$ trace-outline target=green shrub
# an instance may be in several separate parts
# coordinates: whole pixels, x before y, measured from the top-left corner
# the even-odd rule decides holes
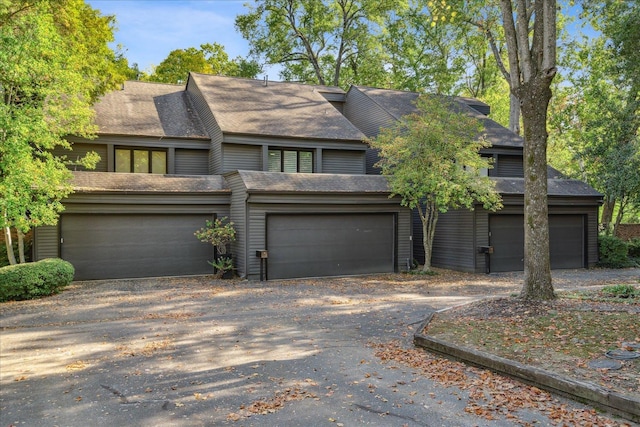
[[[32,299],[55,294],[72,282],[75,271],[73,267],[69,262],[59,259],[50,258],[35,262],[8,266],[0,268],[0,302],[11,300],[21,300]]]
[[[627,242],[628,250],[628,256],[634,258],[640,258],[640,238],[634,238]]]
[[[608,235],[601,235],[599,238],[599,266],[611,268],[623,268],[628,267],[632,264],[628,256],[628,247],[626,243],[617,237]]]
[[[7,254],[6,245],[4,241],[0,241],[0,267],[3,267],[9,265]],[[24,245],[24,253],[26,261],[31,262],[32,240],[31,238],[25,238]],[[18,245],[17,241],[13,241],[14,254],[17,260],[18,258]]]
[[[640,297],[640,289],[630,284],[619,284],[617,285],[612,285],[606,286],[602,289],[601,293],[609,297],[620,298],[636,298]]]

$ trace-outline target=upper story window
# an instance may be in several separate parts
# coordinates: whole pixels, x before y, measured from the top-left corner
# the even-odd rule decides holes
[[[122,172],[145,173],[163,174],[167,174],[167,152],[163,150],[132,148],[115,148],[115,172]]]
[[[272,172],[301,173],[313,173],[313,152],[306,150],[271,149],[268,149],[268,171]]]

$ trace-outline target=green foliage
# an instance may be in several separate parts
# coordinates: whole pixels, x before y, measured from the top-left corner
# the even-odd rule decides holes
[[[249,12],[236,18],[236,28],[249,42],[252,55],[263,57],[269,64],[281,64],[283,68],[282,78],[324,85],[346,86],[350,83],[372,85],[383,82],[384,66],[382,50],[376,36],[381,32],[382,20],[386,13],[398,6],[398,2],[390,0],[257,0],[255,6],[249,6]]]
[[[640,298],[640,289],[630,284],[619,284],[615,285],[610,285],[603,288],[601,292],[606,296],[614,297],[619,298]]]
[[[8,261],[6,244],[2,243],[0,246],[0,267],[3,267],[9,265]],[[33,243],[32,239],[25,239],[24,243],[25,247],[25,257],[27,262],[31,261],[31,253],[32,243]],[[18,255],[18,245],[17,241],[13,241],[13,247],[14,255]]]
[[[627,242],[628,249],[628,253],[629,257],[638,259],[639,262],[640,260],[640,238],[634,238]]]
[[[46,259],[37,262],[8,266],[0,268],[0,301],[19,300],[32,299],[51,295],[57,293],[72,282],[75,272],[73,266],[66,261],[59,259]]]
[[[379,151],[380,160],[377,165],[388,180],[392,195],[401,197],[403,205],[418,210],[423,226],[425,257],[424,272],[431,269],[431,251],[438,213],[459,208],[473,209],[476,203],[491,211],[502,207],[500,196],[495,189],[495,182],[489,179],[486,172],[490,167],[489,160],[479,154],[480,149],[490,146],[482,136],[482,124],[467,113],[467,107],[447,98],[436,96],[420,96],[416,102],[416,113],[404,116],[390,127],[382,130],[377,137],[368,140],[371,147]]]
[[[233,258],[229,256],[223,255],[218,257],[213,261],[208,263],[213,267],[215,271],[215,278],[218,279],[224,277],[225,273],[230,272],[234,270],[233,262]]]
[[[640,56],[638,46],[640,42],[640,4],[636,2],[624,2],[604,0],[596,2],[584,2],[585,16],[599,32],[598,36],[572,42],[565,56],[564,65],[568,70],[568,84],[556,91],[555,111],[550,120],[550,125],[553,142],[549,153],[552,164],[571,176],[585,180],[605,196],[608,214],[615,204],[618,213],[614,228],[622,221],[628,209],[640,206],[640,97],[640,81],[637,77],[640,70]],[[603,227],[610,229],[611,215],[603,215]]]
[[[226,254],[227,245],[235,241],[236,239],[236,233],[233,222],[229,221],[227,217],[217,218],[214,221],[206,220],[206,226],[196,231],[194,234],[200,241],[210,243],[216,247],[218,251],[218,254]]]
[[[382,170],[382,174],[388,177],[393,194],[401,196],[404,205],[414,208],[425,201],[435,204],[436,208],[441,212],[457,208],[472,208],[475,203],[479,203],[488,209],[494,210],[501,207],[500,195],[495,191],[495,183],[482,173],[491,167],[489,160],[480,156],[479,151],[491,145],[482,137],[482,123],[465,113],[465,109],[454,101],[439,96],[422,96],[416,102],[417,112],[402,118],[392,126],[382,130],[379,136],[368,141],[373,148],[380,150],[380,160],[378,165]]]
[[[598,240],[599,244],[599,266],[611,268],[623,268],[631,266],[628,256],[628,247],[626,243],[617,237],[609,235],[600,235]]]
[[[189,72],[230,76],[253,78],[262,70],[257,62],[240,57],[230,60],[222,45],[215,43],[201,45],[199,50],[193,47],[174,50],[159,64],[149,76],[144,76],[143,80],[175,84],[186,81]]]
[[[72,176],[62,160],[52,155],[50,151],[57,147],[70,148],[67,135],[75,135],[91,138],[96,128],[92,123],[92,103],[102,94],[115,87],[122,77],[114,52],[107,46],[113,39],[113,17],[103,17],[82,0],[44,0],[35,2],[12,1],[0,3],[0,107],[0,228],[12,227],[25,233],[34,226],[55,225],[63,207],[60,201],[72,191],[69,182]]]

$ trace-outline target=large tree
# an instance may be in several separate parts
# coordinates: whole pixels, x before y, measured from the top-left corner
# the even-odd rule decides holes
[[[493,211],[501,207],[500,195],[495,191],[495,183],[484,173],[490,166],[489,161],[479,154],[480,149],[490,146],[481,136],[482,124],[464,112],[464,108],[450,99],[437,96],[422,95],[416,102],[417,112],[403,117],[392,126],[382,130],[377,137],[369,140],[370,146],[379,150],[380,160],[378,164],[383,175],[387,176],[393,194],[402,197],[402,204],[418,211],[422,222],[425,259],[423,270],[427,272],[431,270],[431,258],[433,241],[439,213],[458,208],[472,209],[477,203]]]
[[[251,78],[255,78],[261,69],[257,62],[241,57],[230,59],[223,46],[217,43],[209,44],[202,44],[199,49],[193,47],[174,50],[157,66],[149,76],[144,77],[144,80],[168,83],[180,83],[185,81],[189,72],[194,72],[219,75]]]
[[[508,75],[511,94],[519,100],[524,130],[524,220],[525,238],[524,285],[520,295],[523,299],[551,299],[555,297],[550,270],[547,170],[547,115],[549,103],[552,96],[551,83],[557,72],[556,63],[556,0],[501,0],[500,5],[509,61]]]
[[[490,43],[497,65],[509,84],[511,98],[518,101],[524,128],[524,222],[525,238],[524,283],[520,296],[524,299],[551,299],[555,297],[550,270],[547,186],[547,112],[552,95],[551,84],[557,72],[556,59],[557,31],[557,0],[498,0],[494,3],[474,0],[444,0],[432,3],[436,9],[430,18],[437,26],[439,16],[451,16],[453,10],[460,15],[460,20],[477,26],[483,30]],[[500,29],[503,35],[507,59],[505,64],[497,47],[496,27],[491,26],[493,12],[489,7],[499,11]]]
[[[271,64],[280,64],[283,68],[282,75],[288,80],[295,80],[318,84],[339,86],[348,83],[358,83],[375,84],[371,76],[384,77],[384,64],[380,45],[376,37],[385,14],[402,3],[390,0],[257,0],[249,12],[236,18],[236,27],[251,46],[251,53],[263,57]]]
[[[72,134],[91,138],[94,129],[91,106],[98,96],[115,86],[121,78],[115,54],[107,45],[113,38],[111,17],[105,17],[81,0],[24,0],[0,2],[0,139],[0,226],[4,229],[9,261],[15,263],[11,241],[11,228],[15,229],[20,236],[34,226],[55,224],[62,207],[60,200],[70,193],[70,174],[65,165],[65,159],[56,158],[50,153],[56,146],[71,147],[65,137]],[[88,165],[96,160],[94,155]]]
[[[388,86],[396,89],[454,95],[460,91],[462,81],[467,69],[468,58],[465,54],[465,46],[477,45],[477,39],[459,26],[447,25],[433,25],[424,18],[424,13],[429,10],[426,0],[412,0],[407,7],[399,7],[392,13],[388,14],[380,39],[386,55]]]

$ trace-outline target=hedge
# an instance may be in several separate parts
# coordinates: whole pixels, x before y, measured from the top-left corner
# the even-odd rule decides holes
[[[24,300],[37,298],[51,295],[57,293],[72,282],[75,271],[73,266],[68,262],[61,259],[51,258],[35,262],[13,265],[0,268],[0,302],[12,300]]]
[[[632,265],[631,261],[628,257],[628,247],[626,243],[620,239],[614,236],[604,235],[599,235],[599,260],[598,265],[602,267],[613,268],[625,268]]]

